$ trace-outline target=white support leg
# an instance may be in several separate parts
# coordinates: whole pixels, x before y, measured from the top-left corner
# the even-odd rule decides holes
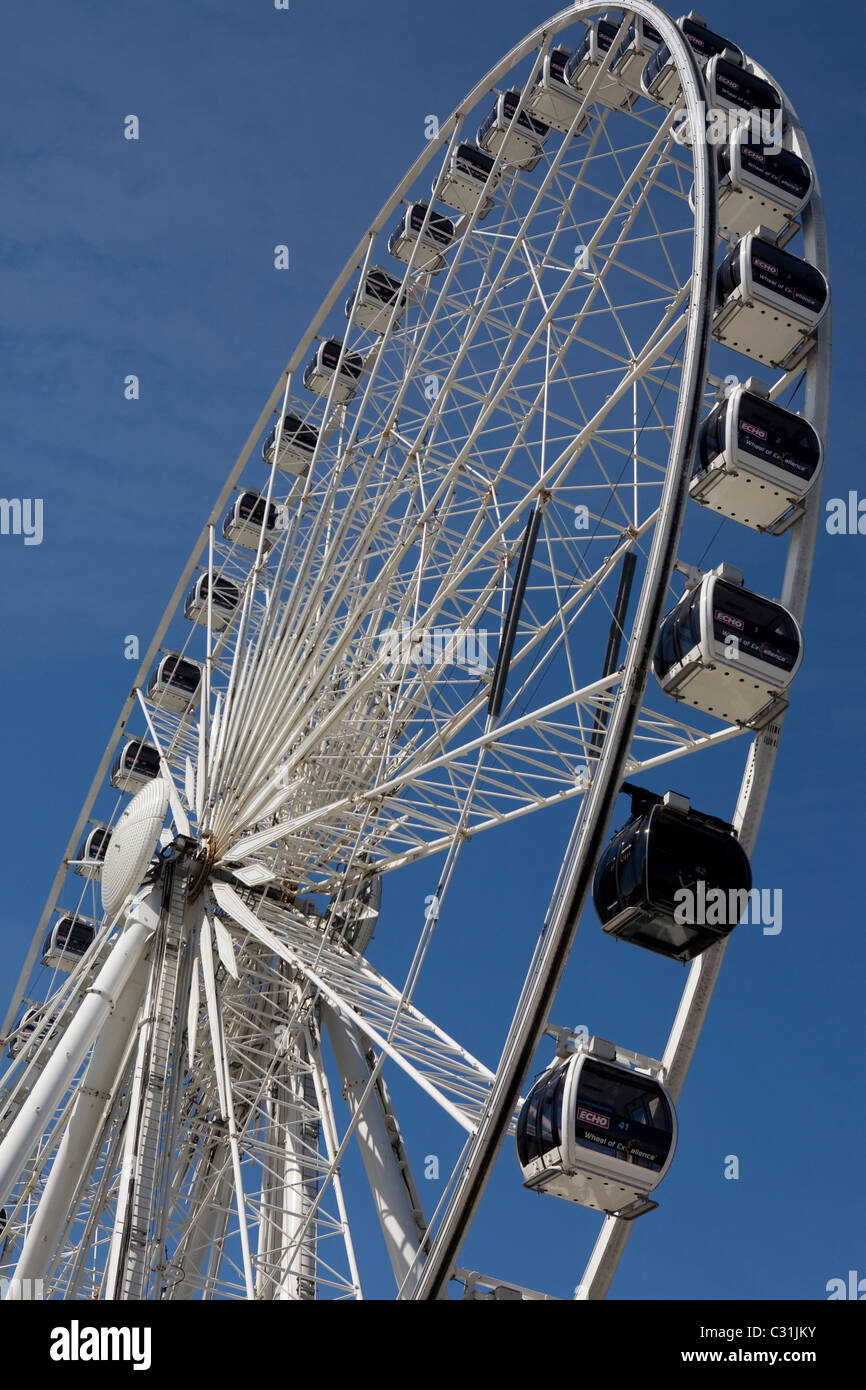
[[[127,924],[93,983],[86,992],[73,1019],[0,1145],[0,1207],[6,1202],[22,1170],[55,1114],[58,1106],[91,1046],[119,1001],[125,985],[141,957],[158,920],[159,913],[157,892],[157,907],[152,906],[153,893],[132,906]]]
[[[137,1024],[147,976],[145,959],[140,957],[96,1043],[60,1145],[22,1249],[6,1299],[21,1298],[20,1290],[31,1286],[23,1281],[42,1279],[48,1274],[53,1256],[62,1235],[74,1195],[82,1175],[92,1160],[92,1151],[107,1103],[115,1090],[121,1065],[130,1043],[130,1036]]]
[[[379,1090],[375,1085],[363,1104],[359,1106],[359,1100],[370,1079],[370,1069],[359,1032],[341,1019],[329,1006],[322,1005],[322,1022],[327,1031],[337,1066],[343,1080],[345,1097],[356,1126],[356,1132],[367,1177],[375,1202],[388,1254],[399,1287],[404,1285],[403,1297],[411,1296],[411,1290],[423,1264],[423,1256],[417,1255],[421,1243],[418,1225],[418,1206],[411,1180],[398,1158],[382,1107]]]

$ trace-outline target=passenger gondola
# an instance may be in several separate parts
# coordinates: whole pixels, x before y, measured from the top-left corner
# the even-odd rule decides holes
[[[702,426],[690,492],[695,501],[754,530],[775,530],[792,521],[801,502],[820,477],[823,451],[820,438],[812,425],[802,417],[770,401],[767,387],[751,377],[745,386],[739,386],[711,412]]]
[[[651,22],[637,15],[632,21],[611,63],[611,70],[620,82],[634,92],[641,93],[641,75],[650,56],[655,52],[662,42],[660,33]]]
[[[90,947],[96,936],[96,925],[89,920],[75,915],[63,914],[48,931],[43,942],[41,964],[48,968],[65,972],[70,971]]]
[[[569,85],[565,78],[565,69],[571,56],[570,50],[558,47],[545,55],[538,79],[526,99],[525,108],[529,116],[564,134],[569,132],[583,99],[582,94]],[[588,125],[589,117],[585,115],[573,133],[581,133]]]
[[[778,89],[769,82],[750,72],[740,63],[732,62],[728,56],[716,53],[707,64],[706,73],[707,107],[709,111],[728,111],[734,113],[760,113],[758,132],[763,125],[770,131],[780,130],[783,116],[783,103]]]
[[[407,207],[400,221],[391,232],[388,242],[389,253],[407,265],[411,261],[416,245],[418,249],[413,262],[413,269],[430,274],[440,273],[446,265],[444,253],[454,241],[456,230],[454,222],[449,218],[431,211],[425,228],[428,207],[427,203],[419,202]]]
[[[135,792],[160,774],[160,760],[158,750],[152,745],[140,739],[128,739],[122,746],[113,765],[110,777],[110,784],[117,790],[124,792]]]
[[[98,824],[91,827],[82,840],[75,857],[74,867],[77,875],[91,879],[98,877],[101,872],[111,833],[109,827],[104,824]]]
[[[361,327],[379,335],[384,334],[392,320],[395,327],[399,324],[407,305],[409,296],[402,281],[392,276],[380,267],[373,267],[366,274],[363,282],[348,297],[345,304],[346,317],[350,318],[354,311],[354,321]]]
[[[240,602],[240,590],[234,582],[219,574],[215,574],[211,604],[211,626],[216,631],[222,631],[228,626]],[[207,626],[208,618],[209,575],[205,572],[199,576],[195,584],[186,596],[184,611],[186,618],[195,623]]]
[[[308,472],[310,463],[318,443],[319,435],[318,430],[312,425],[301,420],[299,416],[293,413],[287,413],[284,418],[277,465],[280,470],[291,475],[304,475]],[[278,423],[269,433],[264,443],[262,453],[263,461],[270,467],[274,461],[274,448]]]
[[[482,221],[494,207],[494,200],[491,195],[500,181],[501,176],[498,170],[494,173],[495,159],[471,141],[463,141],[452,151],[438,191],[434,180],[433,190],[444,204],[470,217],[479,207],[478,218]]]
[[[692,809],[688,799],[670,791],[663,796],[625,785],[622,790],[632,793],[631,819],[612,838],[598,862],[593,887],[594,905],[606,933],[677,961],[686,963],[731,933],[746,908],[752,879],[749,860],[730,823]]]
[[[148,682],[146,693],[148,698],[162,708],[177,713],[185,713],[199,694],[203,669],[202,665],[176,652],[169,652],[162,656]]]
[[[592,1038],[570,1057],[557,1062],[532,1086],[517,1120],[516,1144],[525,1187],[626,1219],[633,1219],[658,1205],[649,1198],[668,1171],[676,1148],[677,1128],[673,1103],[660,1080],[618,1058],[616,1047],[602,1039]]]
[[[754,359],[778,368],[790,366],[808,343],[829,304],[829,287],[823,275],[815,266],[775,246],[765,228],[759,228],[758,232],[748,233],[726,255],[717,273],[717,308],[713,322],[713,336],[721,343]]]
[[[338,338],[331,338],[320,343],[315,353],[304,370],[303,383],[306,388],[323,397],[330,396],[333,381],[333,400],[339,403],[349,402],[356,393],[364,367],[364,359],[360,353],[348,351],[343,352],[343,341]]]
[[[667,43],[661,43],[648,60],[641,76],[640,85],[644,95],[670,108],[676,107],[682,97],[681,84],[674,60]],[[738,47],[708,28],[704,19],[693,11],[677,20],[677,24],[693,51],[701,68],[705,69],[710,59],[718,54],[727,54],[728,60],[737,63],[742,63],[744,55]]]
[[[535,120],[523,109],[516,115],[521,99],[521,90],[515,88],[500,94],[479,127],[476,138],[478,145],[490,155],[499,156],[504,164],[529,171],[535,168],[541,157],[545,140],[549,133],[549,127],[543,122]]]
[[[50,1019],[40,1028],[43,1018],[43,1006],[32,1005],[24,1010],[9,1039],[7,1053],[10,1060],[22,1057],[27,1051],[34,1051],[43,1040],[50,1028]]]
[[[731,567],[724,565],[709,573],[677,603],[661,623],[653,668],[662,689],[671,696],[724,721],[760,728],[787,705],[786,694],[802,660],[802,639],[796,619],[779,604],[742,587],[742,577]]]
[[[564,75],[566,82],[578,92],[586,94],[596,76],[597,71],[606,58],[621,27],[603,18],[590,20],[583,39],[565,66]],[[622,110],[631,106],[633,99],[632,94],[612,71],[612,63],[608,68],[607,73],[598,80],[593,88],[592,99],[614,109]]]
[[[760,143],[740,140],[735,131],[730,140],[719,151],[718,230],[727,240],[743,236],[760,225],[772,232],[776,245],[783,245],[796,232],[796,220],[811,197],[813,181],[809,165],[793,152],[785,149],[773,153]]]
[[[258,549],[260,538],[264,529],[263,551],[267,551],[273,544],[280,532],[280,514],[275,504],[269,503],[266,511],[266,500],[259,492],[245,491],[237,497],[223,520],[222,531],[224,538],[231,543],[254,551]]]

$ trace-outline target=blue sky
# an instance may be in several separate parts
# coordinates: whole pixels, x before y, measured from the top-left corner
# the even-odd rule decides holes
[[[503,0],[494,7],[443,1],[431,9],[375,0],[364,6],[296,0],[282,13],[267,0],[158,0],[145,7],[47,0],[7,17],[1,160],[7,215],[0,260],[4,339],[0,494],[45,499],[45,537],[40,547],[0,536],[4,833],[10,867],[0,938],[9,990],[82,799],[135,669],[122,655],[127,633],[147,641],[226,473],[292,348],[362,232],[422,147],[426,115],[445,116],[487,69],[547,13],[545,7]],[[866,537],[821,533],[805,631],[807,646],[754,863],[756,882],[784,888],[784,928],[777,938],[745,925],[735,934],[680,1110],[680,1150],[654,1215],[638,1223],[612,1297],[824,1298],[827,1280],[866,1266],[862,1216],[862,894],[853,870],[863,863],[862,627]],[[706,17],[774,73],[798,108],[811,142],[829,216],[836,367],[824,499],[861,488],[863,257],[850,171],[862,120],[855,55],[860,6],[842,5],[825,50],[813,7],[797,0],[781,8],[729,0]],[[494,1063],[509,1016],[486,983],[528,957],[552,877],[550,844],[566,842],[570,819],[563,813],[540,825],[520,822],[460,865],[466,917],[443,932],[422,1003],[487,1062]],[[576,1285],[598,1224],[595,1215],[525,1194],[508,1145],[463,1263],[564,1296]],[[604,938],[589,911],[554,1015],[644,1052],[660,1052],[683,977],[677,967]],[[434,887],[419,870],[387,894],[375,962],[397,979],[410,941],[398,927]],[[738,776],[712,761],[689,769],[690,791],[702,809],[729,813]],[[425,1154],[434,1142],[408,1097],[407,1131]],[[290,246],[291,271],[273,270],[274,244]],[[123,400],[127,373],[141,377],[140,401]],[[123,139],[123,118],[139,115],[141,140]],[[740,1180],[723,1179],[725,1155],[740,1156]],[[477,923],[486,928],[484,951],[467,944]],[[374,1238],[362,1196],[358,1230]]]

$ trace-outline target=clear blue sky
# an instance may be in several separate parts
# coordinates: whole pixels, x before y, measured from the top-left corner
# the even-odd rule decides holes
[[[6,217],[0,264],[3,309],[2,496],[44,498],[46,534],[40,547],[0,536],[6,880],[1,942],[8,994],[73,821],[135,668],[123,658],[123,637],[137,633],[145,646],[222,480],[294,345],[365,227],[419,151],[428,113],[444,117],[496,59],[548,13],[544,4],[469,5],[293,0],[286,14],[266,0],[157,0],[146,6],[47,0],[6,16],[1,157]],[[680,1108],[681,1148],[654,1214],[639,1222],[613,1290],[613,1297],[824,1298],[827,1280],[866,1266],[863,1232],[863,956],[861,867],[864,861],[862,680],[866,537],[821,535],[806,626],[807,645],[755,861],[756,883],[784,888],[784,930],[773,938],[748,925],[737,930]],[[860,195],[862,7],[837,4],[824,48],[821,12],[799,0],[781,6],[729,0],[706,17],[773,72],[797,106],[811,140],[829,214],[836,369],[824,497],[861,489],[863,277]],[[507,1023],[505,968],[527,958],[551,881],[551,845],[566,842],[568,816],[520,823],[463,863],[464,919],[449,926],[422,992],[424,1007],[492,1065]],[[464,1264],[567,1297],[579,1277],[599,1221],[592,1214],[523,1192],[509,1143]],[[678,967],[604,938],[589,911],[554,1016],[650,1054],[661,1050],[682,978]],[[433,874],[389,885],[374,959],[397,980]],[[690,766],[687,788],[703,809],[729,814],[736,777],[710,763]],[[438,1122],[408,1100],[406,1129],[421,1155],[437,1151]],[[290,246],[291,271],[273,270],[274,244]],[[123,378],[141,377],[141,401],[124,401]],[[123,140],[123,118],[140,117],[140,141]],[[725,1155],[740,1156],[740,1180],[723,1179]],[[371,1234],[370,1213],[360,1196],[360,1240]],[[474,924],[484,923],[484,950],[473,944]],[[439,1188],[421,1180],[429,1211]],[[389,1291],[374,1274],[370,1291]]]

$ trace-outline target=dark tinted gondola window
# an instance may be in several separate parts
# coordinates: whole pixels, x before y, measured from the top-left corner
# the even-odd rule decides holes
[[[721,58],[716,62],[715,75],[715,82],[718,93],[735,106],[746,111],[756,110],[770,112],[781,110],[781,100],[777,89],[764,80]]]
[[[176,688],[180,688],[190,693],[195,693],[200,683],[200,670],[195,664],[178,658],[166,658],[163,667],[163,679]]]
[[[685,37],[692,48],[699,57],[708,61],[712,57],[721,53],[726,48],[732,49],[742,60],[742,51],[735,45],[731,44],[728,40],[691,20],[685,19],[680,26]]]
[[[238,499],[237,508],[238,519],[250,521],[261,526],[265,519],[265,499],[259,494],[249,492],[244,494]],[[277,514],[275,506],[270,504],[267,511],[267,520],[268,530],[276,527]]]
[[[615,69],[621,62],[635,38],[636,30],[636,21],[632,20],[624,38],[611,64],[611,68]],[[661,43],[661,35],[652,24],[644,20],[642,26],[642,40],[645,45],[657,45]]]
[[[159,755],[155,749],[145,744],[136,741],[128,745],[123,756],[124,771],[128,772],[134,770],[150,777],[155,777],[159,772],[160,768]]]
[[[702,589],[699,585],[690,595],[686,595],[665,619],[661,627],[653,665],[657,676],[661,677],[701,641],[700,618],[700,605]]]
[[[610,48],[616,36],[619,26],[605,20],[599,20],[597,27],[597,41],[599,50],[605,52]]]
[[[313,450],[318,440],[318,431],[313,427],[304,424],[298,416],[293,414],[285,415],[282,439],[283,441],[290,440],[295,443]]]
[[[678,661],[677,650],[675,643],[676,623],[677,616],[675,609],[664,621],[661,627],[654,657],[654,671],[658,677],[662,677]]]
[[[235,607],[239,599],[239,590],[233,582],[217,574],[214,578],[213,595],[213,604],[217,607],[227,610]],[[209,595],[209,576],[205,573],[199,583],[199,598],[202,603],[206,603]]]
[[[717,580],[713,596],[713,629],[715,640],[723,645],[726,635],[733,633],[737,638],[740,652],[754,657],[780,669],[788,671],[793,669],[799,654],[800,646],[793,620],[781,607],[759,596]]]
[[[702,465],[706,468],[719,454],[724,453],[727,409],[727,403],[723,403],[713,409],[702,425],[695,462],[696,472]]]
[[[617,861],[623,837],[628,831],[621,831],[609,844],[598,863],[593,886],[594,901],[602,922],[606,922],[620,910],[617,883]]]
[[[94,928],[89,924],[80,921],[73,917],[62,917],[47,934],[43,946],[43,955],[52,949],[70,954],[81,955],[87,950],[94,938]]]
[[[816,268],[768,243],[755,238],[751,244],[751,272],[753,283],[769,289],[779,295],[816,312],[822,309],[826,299],[826,288],[822,275]]]
[[[718,269],[716,287],[718,300],[723,301],[740,284],[741,278],[740,253],[739,244],[726,255]]]
[[[670,49],[666,43],[662,43],[648,60],[642,75],[642,82],[648,91],[661,71],[671,59]]]
[[[649,1078],[587,1058],[581,1068],[575,1114],[575,1135],[578,1145],[615,1159],[658,1172],[663,1166],[670,1150],[672,1137],[672,1118],[670,1108],[656,1083]]]
[[[704,882],[708,889],[738,890],[751,888],[751,875],[748,859],[734,836],[719,829],[666,811],[661,807],[654,807],[649,839],[647,875],[651,901],[657,907],[672,910],[675,905],[675,894],[683,889],[694,891],[697,882]]]
[[[564,70],[565,80],[570,80],[590,51],[592,30],[590,27],[580,44],[566,64]],[[605,20],[601,20],[597,22],[598,46],[598,51],[603,54],[609,50],[618,31],[618,27]]]
[[[521,111],[516,120],[516,126],[531,131],[542,138],[549,133],[549,127],[542,122],[530,118],[525,111]],[[521,95],[520,90],[510,90],[504,94],[502,103],[503,119],[510,122],[517,110]]]
[[[636,27],[636,21],[632,20],[627,30],[624,38],[611,63],[611,70],[615,70],[628,50],[635,37]]]
[[[458,146],[455,157],[455,163],[460,172],[480,182],[486,182],[488,176],[494,166],[495,161],[492,156],[470,144],[465,143]]]
[[[740,163],[743,171],[761,179],[772,187],[783,190],[799,201],[806,198],[811,188],[812,178],[809,165],[791,151],[782,150],[775,154],[768,153],[765,146],[750,142],[743,142],[740,152]],[[722,170],[726,173],[730,171],[730,149],[726,146],[721,150]]]
[[[331,369],[335,369],[339,361],[342,348],[342,343],[340,340],[330,339],[323,344],[320,353],[320,359],[322,367],[327,367]]]
[[[564,49],[554,49],[550,55],[549,70],[550,78],[560,82],[564,81],[564,72],[570,57],[569,51]]]
[[[618,895],[621,907],[627,907],[641,900],[643,893],[643,885],[646,841],[642,821],[632,834],[624,839],[619,853],[617,866],[618,880]]]
[[[366,277],[364,288],[364,293],[369,297],[375,299],[384,304],[392,304],[402,288],[402,283],[382,270],[373,270]]]
[[[531,1090],[518,1119],[517,1136],[518,1155],[522,1164],[528,1164],[539,1156],[538,1139],[538,1113],[546,1087],[546,1078],[541,1078]]]
[[[538,1142],[539,1152],[543,1154],[560,1146],[561,1138],[561,1126],[562,1100],[565,1082],[565,1068],[560,1068],[550,1076],[544,1091],[539,1116],[539,1138]]]
[[[442,246],[447,246],[453,238],[454,232],[454,223],[448,218],[432,212],[428,221],[425,235]],[[427,204],[414,204],[410,212],[409,223],[411,230],[420,233],[427,210]]]
[[[590,35],[588,31],[568,61],[564,69],[564,75],[566,80],[570,80],[589,51],[590,45]]]
[[[739,449],[752,454],[804,479],[812,479],[820,461],[820,446],[817,434],[809,423],[792,413],[748,393],[743,393],[740,399],[737,422],[737,444]]]
[[[289,443],[302,450],[312,452],[315,448],[318,438],[318,432],[312,427],[305,425],[296,414],[286,414],[281,439],[281,449]],[[277,432],[277,425],[268,434],[263,447],[263,457],[267,462],[267,455],[274,445]]]

